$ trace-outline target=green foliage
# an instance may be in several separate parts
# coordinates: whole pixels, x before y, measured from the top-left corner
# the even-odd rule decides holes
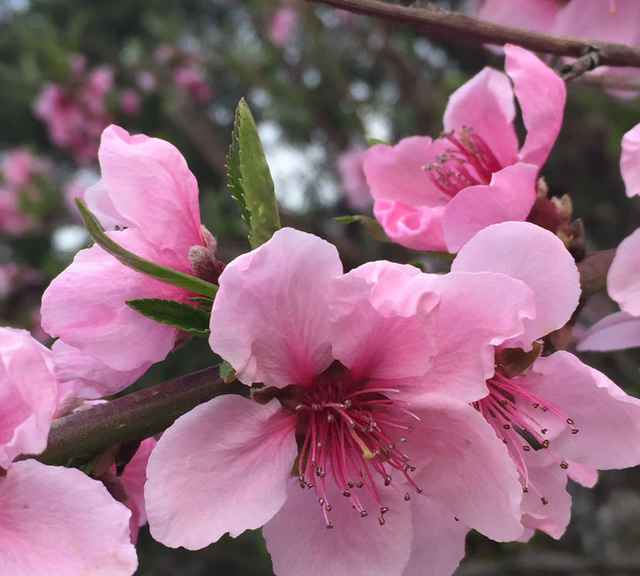
[[[140,257],[127,250],[115,242],[104,232],[95,218],[81,200],[75,199],[76,203],[83,219],[85,227],[95,242],[106,251],[117,259],[123,264],[131,268],[168,284],[180,287],[193,292],[214,298],[218,287],[201,279],[155,263]]]
[[[273,182],[260,140],[255,122],[246,101],[242,97],[236,109],[232,142],[227,160],[227,169],[232,196],[239,206],[242,217],[249,229],[249,241],[252,248],[256,248],[268,240],[280,227],[280,221]]]
[[[225,383],[230,383],[236,379],[236,372],[228,361],[224,361],[220,366],[219,372],[221,377]]]
[[[205,311],[185,303],[182,303],[171,300],[152,298],[145,298],[126,301],[127,305],[141,314],[158,322],[172,326],[191,333],[195,335],[207,337],[210,332],[209,327],[209,314]]]

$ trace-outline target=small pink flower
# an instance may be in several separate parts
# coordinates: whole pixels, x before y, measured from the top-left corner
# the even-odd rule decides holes
[[[565,325],[575,310],[580,296],[579,276],[572,258],[560,240],[550,232],[528,223],[512,222],[493,225],[481,231],[463,247],[452,266],[452,270],[473,272],[486,271],[505,274],[526,283],[535,293],[535,318],[525,320],[524,334],[500,344],[496,351],[497,363],[494,375],[486,381],[489,394],[474,404],[506,445],[518,469],[524,494],[522,502],[523,524],[531,529],[537,528],[558,539],[564,532],[570,517],[570,497],[565,488],[567,476],[590,487],[596,482],[596,469],[623,468],[640,464],[640,401],[627,395],[604,375],[581,363],[574,355],[561,351],[535,360],[530,368],[517,374],[509,373],[509,367],[500,364],[501,352],[508,348],[532,349],[532,342]]]
[[[6,152],[2,160],[2,173],[6,182],[11,186],[17,188],[21,188],[30,182],[33,174],[44,169],[43,163],[36,157],[31,154],[27,148],[23,147]]]
[[[366,179],[363,168],[363,164],[365,149],[360,147],[353,146],[338,156],[337,165],[338,171],[342,180],[343,189],[346,195],[347,204],[352,208],[358,210],[365,210],[370,208],[373,200]]]
[[[533,316],[533,293],[522,282],[494,273],[427,275],[412,267],[383,262],[370,263],[343,275],[336,249],[317,237],[283,228],[261,247],[232,261],[222,274],[212,313],[211,348],[232,363],[241,382],[266,384],[251,400],[236,396],[221,396],[180,417],[163,435],[150,458],[145,492],[152,535],[167,545],[199,549],[229,532],[233,536],[261,526],[279,576],[334,574],[449,575],[463,554],[464,522],[498,540],[519,537],[521,489],[513,465],[503,445],[481,415],[467,403],[486,395],[485,379],[493,373],[493,346],[522,332],[524,319]]]
[[[135,115],[139,113],[141,105],[140,98],[139,94],[135,90],[131,89],[126,89],[121,92],[119,100],[120,109],[127,115]]]
[[[200,101],[205,101],[210,99],[212,94],[212,89],[204,80],[201,74],[192,68],[180,66],[173,71],[173,77],[175,84],[185,89],[195,98]]]
[[[107,395],[122,389],[132,382],[153,363],[163,359],[175,346],[178,329],[151,320],[129,308],[124,301],[139,298],[161,298],[185,302],[192,293],[159,281],[126,267],[96,245],[78,253],[72,264],[53,281],[44,293],[42,301],[42,325],[47,332],[67,345],[80,351],[75,369],[65,354],[64,375],[58,373],[59,378],[84,381],[83,387]],[[205,246],[212,254],[215,240],[200,225],[197,182],[179,151],[168,142],[142,135],[130,135],[119,127],[111,126],[103,133],[99,155],[103,178],[86,191],[84,196],[87,204],[114,240],[139,256],[189,274],[193,272],[188,252],[193,245]],[[116,379],[100,383],[97,379],[111,370]],[[90,369],[90,358],[96,361],[95,372]]]
[[[392,239],[411,248],[426,250],[447,250],[455,252],[479,230],[498,221],[525,220],[535,200],[535,184],[538,172],[550,152],[560,128],[566,93],[563,81],[533,54],[519,47],[507,45],[505,69],[509,76],[487,67],[450,96],[444,117],[445,134],[435,140],[425,136],[402,139],[395,147],[377,144],[366,151],[364,169],[375,202],[374,213]],[[513,122],[515,115],[514,94],[518,100],[527,134],[524,144],[520,148]]]
[[[279,47],[284,47],[291,39],[298,17],[298,13],[295,9],[287,7],[281,7],[276,10],[269,24],[269,37],[273,44]]]

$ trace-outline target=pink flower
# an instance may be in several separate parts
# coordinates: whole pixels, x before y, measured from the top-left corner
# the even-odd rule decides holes
[[[0,527],[0,574],[64,574],[70,576],[83,576],[100,573],[106,576],[130,576],[135,570],[137,563],[135,551],[128,538],[128,510],[112,499],[102,485],[75,469],[47,466],[33,460],[11,463],[18,454],[37,454],[46,448],[49,428],[57,406],[57,386],[52,371],[50,351],[37,342],[24,330],[0,328],[0,456],[0,466],[5,470],[0,479],[0,508],[4,517]]]
[[[545,32],[549,33],[560,9],[560,0],[519,0],[515,2],[511,0],[473,0],[469,2],[477,18],[499,24]]]
[[[365,150],[362,147],[352,146],[338,157],[337,166],[342,182],[343,188],[346,195],[347,204],[352,208],[358,210],[368,210],[372,202],[372,197],[365,176],[363,168],[363,163]]]
[[[22,212],[19,205],[19,197],[16,190],[0,186],[0,230],[5,233],[12,235],[19,235],[25,233],[34,226],[34,219],[30,216]]]
[[[232,261],[222,274],[211,317],[211,348],[232,363],[242,383],[262,382],[265,386],[250,399],[222,395],[179,418],[163,435],[150,458],[145,492],[151,533],[166,545],[198,549],[228,533],[233,536],[261,526],[279,576],[339,574],[449,575],[463,554],[463,522],[498,540],[517,538],[521,532],[519,507],[522,495],[514,465],[493,430],[468,402],[486,395],[485,379],[493,373],[493,346],[522,332],[524,318],[533,316],[533,293],[520,281],[489,273],[438,276],[422,274],[417,268],[384,262],[370,263],[343,275],[336,249],[318,237],[283,228],[261,247]]]
[[[640,228],[620,243],[608,272],[607,279],[607,289],[609,296],[619,304],[621,311],[608,315],[586,331],[577,346],[577,350],[596,350],[600,351],[624,349],[640,346]]]
[[[281,7],[276,10],[269,24],[269,37],[272,43],[277,46],[283,48],[290,40],[299,15],[295,9],[287,7]]]
[[[524,495],[522,501],[522,524],[531,529],[537,528],[557,539],[562,535],[570,519],[570,497],[565,488],[567,477],[591,487],[597,479],[596,469],[623,468],[640,464],[640,401],[627,395],[604,375],[583,364],[573,355],[561,351],[535,360],[529,369],[514,370],[504,362],[506,348],[532,349],[530,343],[563,326],[570,319],[580,296],[579,276],[572,258],[560,240],[552,233],[528,223],[513,222],[493,225],[480,232],[462,248],[452,266],[453,271],[502,273],[525,282],[535,292],[536,318],[525,320],[525,333],[501,344],[496,351],[496,371],[487,381],[489,394],[474,404],[506,445],[519,471]]]
[[[39,159],[31,154],[27,148],[21,147],[7,152],[4,156],[2,162],[2,171],[5,181],[11,186],[19,189],[29,183],[33,174],[43,170],[44,166]]]
[[[116,382],[102,382],[102,393],[111,394],[129,384],[153,363],[163,359],[175,346],[178,329],[147,319],[127,306],[124,301],[139,298],[161,298],[187,302],[191,292],[161,282],[126,267],[96,245],[78,253],[72,264],[53,281],[44,293],[42,303],[42,325],[47,332],[80,352],[84,362],[94,358],[97,372],[91,372],[89,365],[75,370],[67,364],[64,371],[75,379],[84,379],[97,393],[95,375],[106,369],[118,374]],[[193,273],[188,251],[193,245],[206,246],[212,258],[216,240],[200,224],[197,183],[180,152],[168,142],[142,135],[131,136],[119,127],[111,126],[103,133],[99,155],[103,178],[84,193],[87,204],[115,241],[137,255],[185,273]]]
[[[210,99],[212,94],[212,89],[204,80],[201,74],[192,68],[190,68],[183,66],[177,66],[173,72],[173,79],[176,84],[177,85],[187,90],[195,98],[200,101],[205,101]]]
[[[566,92],[563,81],[533,54],[519,47],[507,45],[505,69],[513,82],[512,88],[509,76],[487,67],[450,96],[444,117],[445,132],[440,138],[414,137],[403,139],[394,147],[379,144],[372,147],[365,153],[364,170],[375,201],[374,213],[392,239],[411,248],[426,250],[447,250],[455,252],[478,231],[493,223],[526,218],[535,200],[535,183],[539,169],[546,159],[560,129]],[[519,146],[513,122],[515,115],[514,93],[518,100],[527,134],[524,144]]]
[[[640,123],[624,134],[621,143],[622,153],[621,151],[620,168],[621,173],[626,189],[626,193],[628,197],[640,195]]]
[[[126,89],[121,92],[119,102],[120,107],[123,112],[128,115],[135,115],[139,113],[141,105],[140,101],[140,97],[136,91],[132,89]]]

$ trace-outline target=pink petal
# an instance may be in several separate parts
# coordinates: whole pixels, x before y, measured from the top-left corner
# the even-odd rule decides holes
[[[485,68],[451,95],[445,111],[443,121],[445,131],[458,130],[464,127],[471,128],[490,148],[503,167],[515,163],[518,149],[518,142],[513,123],[515,116],[515,104],[510,80],[505,74],[491,68]]]
[[[116,370],[96,359],[84,353],[77,348],[68,345],[61,340],[57,340],[52,347],[56,378],[59,383],[68,383],[78,397],[86,399],[94,399],[109,396],[125,389],[139,378],[151,364],[144,364],[133,370],[127,371]]]
[[[525,142],[519,153],[521,161],[541,166],[545,162],[561,128],[566,97],[566,89],[564,81],[551,69],[532,53],[518,46],[507,44],[505,48],[505,70],[514,82],[514,91],[518,100],[527,134]]]
[[[382,261],[363,265],[332,282],[330,302],[333,356],[350,369],[353,378],[403,378],[422,375],[429,369],[432,357],[436,350],[435,327],[439,295],[419,280],[420,272],[416,267]]]
[[[634,316],[640,316],[640,228],[621,242],[614,257],[607,276],[607,286],[609,295],[618,303],[623,311]]]
[[[312,490],[302,490],[296,480],[290,479],[286,505],[263,527],[263,534],[272,557],[274,572],[280,576],[370,576],[375,573],[387,576],[401,576],[410,555],[412,535],[411,516],[408,502],[404,502],[401,494],[388,494],[393,497],[389,505],[389,510],[384,516],[385,524],[381,527],[375,514],[361,518],[332,483],[327,481],[329,500],[334,502],[328,515],[334,528],[327,530],[316,496]]]
[[[430,369],[424,378],[416,380],[410,391],[412,398],[418,398],[422,395],[436,392],[455,397],[466,402],[472,402],[485,396],[488,392],[485,381],[495,373],[495,346],[522,332],[525,318],[534,317],[534,294],[523,282],[499,274],[452,272],[443,276],[429,275],[428,280],[433,288],[440,293],[437,330],[437,351]],[[406,381],[403,386],[403,394],[409,394],[407,387],[410,383]]]
[[[542,32],[548,32],[559,10],[558,0],[520,0],[516,3],[511,0],[485,0],[477,14],[477,18],[495,23]]]
[[[220,287],[213,305],[209,343],[214,351],[231,363],[237,372],[238,379],[247,384],[258,382],[280,387],[293,383],[307,385],[331,363],[327,297],[331,281],[343,272],[336,248],[318,237],[288,228],[275,232],[273,237],[259,248],[237,258],[226,267],[219,280]]]
[[[640,432],[640,400],[628,395],[604,375],[584,364],[574,356],[566,352],[560,351],[548,357],[541,357],[534,363],[531,375],[523,377],[528,390],[542,398],[576,423],[571,426],[567,425],[558,417],[554,424],[550,412],[545,413],[542,421],[540,411],[535,414],[550,431],[552,451],[561,457],[597,469],[623,468],[637,465],[640,461],[640,445],[638,439]],[[570,430],[572,426],[579,430],[575,435]]]
[[[567,481],[567,471],[561,469],[556,461],[551,461],[547,466],[537,467],[529,466],[529,491],[523,495],[522,502],[523,523],[526,527],[541,530],[556,539],[560,538],[564,533],[569,523],[571,514],[571,497],[565,488]],[[549,503],[543,504],[541,500],[543,495]]]
[[[429,137],[415,136],[400,140],[394,147],[379,143],[366,150],[363,162],[363,169],[374,200],[398,201],[413,206],[438,206],[446,203],[439,188],[435,185],[426,166],[436,161],[436,157],[444,151],[445,144],[438,140],[434,141]]]
[[[124,130],[116,126],[110,126],[104,132],[101,139],[99,158],[102,174],[101,183],[118,213],[141,230],[146,239],[160,250],[169,249],[187,260],[189,248],[193,245],[202,243],[200,237],[200,219],[197,183],[184,158],[174,146],[166,141],[141,135],[131,136]]]
[[[502,541],[515,539],[521,534],[520,507],[522,492],[515,466],[502,442],[479,412],[467,404],[447,397],[434,396],[417,408],[412,403],[412,410],[421,420],[414,424],[414,431],[407,439],[406,451],[411,454],[411,462],[419,468],[413,476],[416,483],[424,490],[424,494],[443,504],[462,522],[495,540]]]
[[[535,185],[539,167],[530,164],[518,163],[493,174],[488,185],[471,186],[463,189],[451,199],[445,210],[442,224],[448,251],[455,253],[478,232],[492,224],[509,221],[522,221],[527,217],[535,201]]]
[[[619,350],[636,347],[640,347],[640,318],[635,317],[630,315],[625,312],[617,312],[607,316],[588,329],[580,339],[575,348],[580,351],[600,351]]]
[[[442,219],[445,209],[444,205],[431,208],[423,206],[415,207],[403,203],[384,200],[376,200],[374,204],[374,215],[383,227],[387,235],[396,242],[407,247],[419,250],[447,250],[442,229]]]
[[[1,327],[0,332],[0,468],[8,469],[15,457],[20,454],[38,454],[46,448],[49,429],[57,406],[57,386],[52,371],[50,351],[35,340],[27,331]]]
[[[183,546],[192,550],[202,548],[228,532],[234,537],[246,530],[258,528],[273,517],[287,499],[287,483],[298,451],[294,434],[295,419],[281,414],[279,401],[275,400],[264,406],[239,396],[229,395],[215,398],[179,418],[163,435],[149,459],[145,497],[151,533],[155,539],[171,547]]]
[[[139,370],[165,358],[174,346],[177,329],[154,321],[143,316],[126,305],[125,300],[141,298],[162,298],[182,301],[190,294],[184,290],[164,283],[124,266],[113,257],[97,246],[78,252],[71,265],[55,278],[44,293],[42,301],[42,326],[46,332],[102,362],[112,369],[123,371]],[[109,233],[114,240],[124,247],[144,258],[162,263],[162,256],[143,239],[139,231],[129,229],[124,231]]]
[[[436,502],[424,496],[412,497],[411,504],[413,534],[412,547],[410,559],[401,576],[449,576],[454,572],[465,553],[465,539],[468,527],[456,520],[450,512]]]
[[[630,197],[640,195],[640,123],[624,134],[621,143],[622,150],[620,161],[620,170],[626,189],[626,194]]]
[[[581,293],[578,272],[573,259],[560,240],[552,233],[532,224],[524,222],[508,222],[491,226],[481,231],[462,248],[452,265],[452,271],[489,271],[501,273],[524,282],[535,292],[536,317],[525,322],[526,330],[524,334],[511,340],[507,345],[529,349],[533,341],[563,326],[568,321],[576,307]]]
[[[8,575],[49,576],[53,574],[68,576],[132,576],[137,566],[135,550],[129,539],[129,511],[121,504],[115,501],[100,482],[91,479],[76,469],[48,466],[32,460],[15,463],[7,476],[0,481],[0,507],[3,512],[3,520],[0,524],[0,573]]]

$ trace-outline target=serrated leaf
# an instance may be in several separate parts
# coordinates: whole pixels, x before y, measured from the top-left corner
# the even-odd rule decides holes
[[[76,204],[81,214],[85,227],[92,238],[98,245],[125,265],[144,274],[171,285],[177,286],[193,292],[214,298],[218,288],[216,285],[196,277],[164,266],[140,257],[120,246],[105,233],[93,215],[80,199],[75,199]]]
[[[240,208],[241,215],[249,229],[249,241],[252,248],[256,248],[268,240],[280,227],[280,220],[273,182],[254,119],[244,98],[242,98],[236,110],[231,144],[227,161],[227,170],[232,196]]]
[[[209,326],[209,315],[205,311],[187,304],[165,299],[145,298],[147,299],[134,299],[125,302],[128,306],[147,317],[161,323],[169,325],[200,336],[206,336],[210,333]]]
[[[224,361],[220,366],[219,371],[220,376],[225,383],[230,383],[236,379],[236,372],[228,361]]]
[[[344,223],[360,222],[373,238],[380,241],[389,243],[393,242],[386,234],[378,221],[373,218],[363,215],[348,215],[334,218],[335,222]]]

